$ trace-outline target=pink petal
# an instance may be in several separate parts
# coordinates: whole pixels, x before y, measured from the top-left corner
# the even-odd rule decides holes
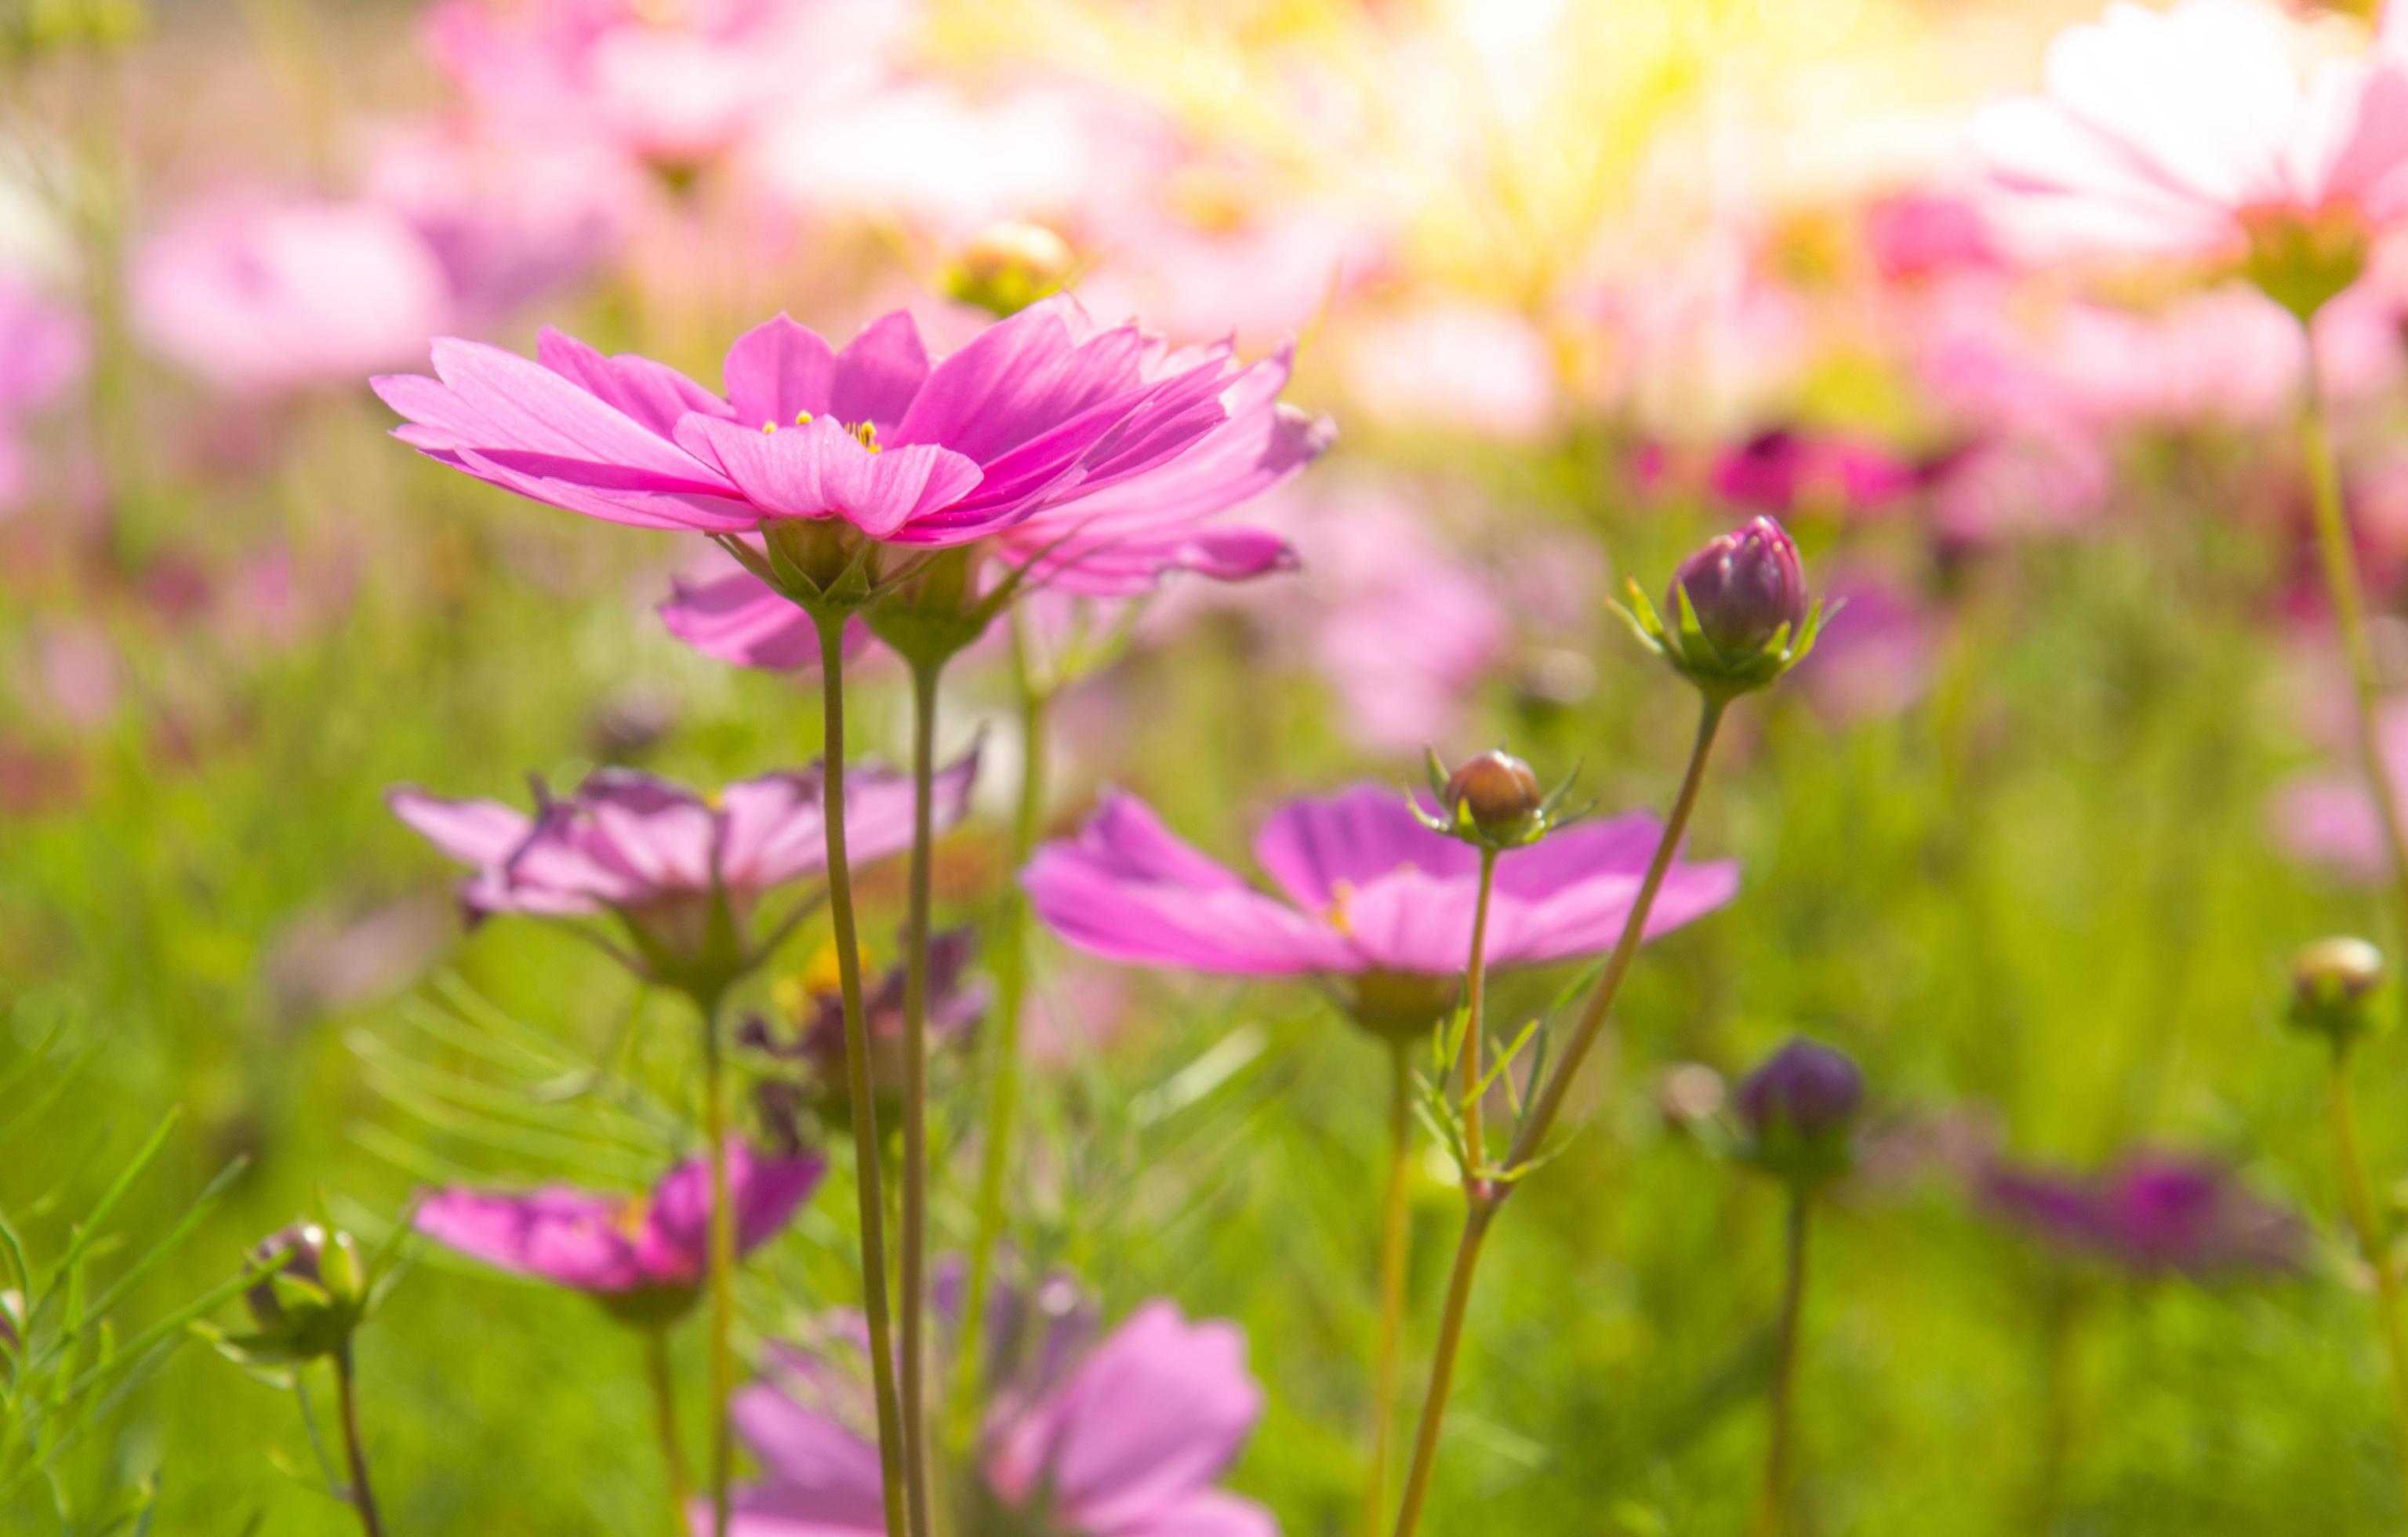
[[[677,431],[680,443],[720,467],[754,503],[773,514],[796,517],[841,516],[874,539],[885,539],[931,511],[962,498],[980,483],[978,466],[950,450],[924,444],[871,452],[828,416],[818,416],[802,427],[766,432],[697,415],[685,419]]]

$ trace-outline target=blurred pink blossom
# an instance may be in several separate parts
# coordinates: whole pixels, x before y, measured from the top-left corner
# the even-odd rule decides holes
[[[1984,208],[2019,253],[2039,259],[2086,255],[2239,256],[2277,224],[2291,229],[2330,219],[2364,232],[2379,229],[2408,213],[2408,74],[2384,60],[2329,59],[2302,70],[2305,41],[2298,22],[2265,0],[2184,0],[2163,13],[2117,0],[2098,22],[2073,26],[2057,36],[2048,53],[2045,93],[1995,103],[1975,119],[1973,141],[1991,176]]]
[[[1784,517],[1800,510],[1833,510],[1853,514],[1876,513],[1914,496],[1933,479],[1934,466],[1891,451],[1869,439],[1843,435],[1777,428],[1759,433],[1717,455],[1708,477],[1713,495],[1734,507]]]
[[[228,194],[187,208],[143,243],[134,263],[132,297],[136,325],[151,347],[198,378],[229,394],[261,395],[356,382],[363,376],[423,354],[428,340],[453,322],[451,285],[443,266],[406,218],[381,204]]]
[[[1971,199],[1952,193],[1914,190],[1878,198],[1866,206],[1862,217],[1867,253],[1878,274],[1887,282],[1907,283],[1990,269],[1999,260],[1981,211]]]
[[[513,138],[480,133],[465,121],[417,124],[385,136],[374,154],[364,185],[364,197],[396,211],[416,230],[444,271],[455,323],[474,328],[490,324],[582,280],[624,236],[643,191],[622,164],[590,146],[561,138]]]
[[[2277,790],[2271,806],[2272,826],[2278,843],[2292,856],[2329,869],[2351,881],[2369,884],[2383,878],[2388,868],[2384,831],[2376,808],[2353,766],[2296,776]],[[2408,699],[2386,702],[2378,718],[2377,740],[2396,794],[2408,797]]]
[[[1017,1530],[1025,1512],[1043,1512],[1042,1530],[1085,1537],[1277,1537],[1280,1526],[1268,1510],[1213,1487],[1242,1446],[1262,1410],[1262,1391],[1247,1369],[1242,1332],[1226,1322],[1192,1322],[1169,1300],[1149,1301],[1099,1343],[1090,1343],[1091,1315],[1068,1303],[1050,1306],[1041,1291],[1035,1306],[996,1318],[988,1337],[999,1347],[1017,1343],[1019,1358],[998,1363],[983,1379],[995,1386],[969,1467],[959,1473],[968,1509],[999,1509],[1007,1524],[980,1530]],[[863,1432],[864,1407],[827,1358],[790,1347],[778,1347],[767,1376],[735,1400],[735,1422],[765,1470],[762,1481],[738,1490],[731,1531],[738,1537],[870,1537],[884,1531],[878,1448]],[[711,1530],[706,1504],[695,1510],[694,1531]]]
[[[854,88],[883,71],[888,56],[917,22],[917,7],[906,0],[443,0],[428,16],[424,35],[437,63],[481,112],[523,132],[581,141],[670,169],[693,169],[734,148],[786,98]]]
[[[648,1197],[620,1198],[557,1184],[513,1194],[450,1186],[428,1195],[415,1212],[415,1228],[440,1244],[504,1270],[602,1296],[654,1304],[668,1316],[691,1304],[709,1268],[712,1175],[709,1159],[694,1158],[676,1166]],[[767,1156],[738,1143],[728,1147],[728,1180],[738,1254],[751,1251],[776,1235],[819,1182],[825,1161],[817,1156]]]
[[[58,402],[81,376],[87,364],[87,340],[80,318],[41,297],[6,273],[0,271],[0,514],[14,509],[28,493],[30,475],[20,436],[32,416]]]
[[[1549,341],[1526,318],[1510,309],[1451,299],[1360,320],[1339,345],[1340,362],[1349,391],[1366,416],[1394,430],[1485,437],[1520,444],[1543,438],[1556,427],[1559,381]]]
[[[1828,615],[1811,654],[1798,668],[1798,680],[1815,707],[1828,718],[1843,723],[1893,716],[1910,708],[1928,692],[1937,668],[1943,632],[1938,617],[1901,588],[1877,576],[1842,571],[1831,574],[1824,582]]]

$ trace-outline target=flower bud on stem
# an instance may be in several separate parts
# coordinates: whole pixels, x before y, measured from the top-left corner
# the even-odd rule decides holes
[[[1451,1278],[1412,1464],[1395,1537],[1414,1537],[1426,1501],[1480,1256],[1490,1226],[1511,1190],[1512,1179],[1537,1156],[1561,1111],[1570,1085],[1603,1028],[1612,1005],[1636,955],[1658,893],[1684,838],[1702,785],[1705,768],[1730,696],[1715,690],[1701,690],[1700,718],[1680,789],[1622,931],[1563,1056],[1538,1092],[1515,1137],[1499,1179],[1469,1189],[1469,1206]]]

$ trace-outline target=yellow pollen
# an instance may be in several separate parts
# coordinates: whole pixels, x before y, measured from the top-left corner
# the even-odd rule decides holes
[[[1340,880],[1332,883],[1331,892],[1332,899],[1327,916],[1330,923],[1342,936],[1353,938],[1353,928],[1348,908],[1354,895],[1354,888],[1352,883]]]
[[[761,430],[766,434],[774,434],[778,429],[778,424],[773,421],[766,421],[762,425]]]
[[[799,426],[808,425],[813,419],[813,415],[806,409],[798,412],[795,420],[795,425]]]
[[[832,942],[823,943],[800,974],[799,982],[811,994],[835,993],[841,987],[841,974],[838,962],[839,953]],[[866,946],[859,952],[861,970],[867,975],[872,969],[871,955]]]
[[[643,1195],[632,1196],[622,1204],[616,1214],[615,1225],[622,1234],[631,1240],[640,1238],[649,1220],[649,1198]]]

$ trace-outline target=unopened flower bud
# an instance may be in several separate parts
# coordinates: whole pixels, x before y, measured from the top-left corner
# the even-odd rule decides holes
[[[1668,591],[1665,612],[1668,625],[1678,625],[1684,591],[1703,637],[1715,650],[1733,662],[1757,655],[1784,627],[1795,638],[1809,618],[1810,599],[1799,553],[1787,532],[1769,516],[1758,516],[1739,529],[1717,537],[1682,562]]]
[[[2370,1032],[2379,1024],[2371,1001],[2387,978],[2383,953],[2365,940],[2343,936],[2318,940],[2301,949],[2294,959],[2291,1018],[2296,1027],[2328,1036],[2340,1045]]]
[[[1746,1136],[1746,1155],[1751,1161],[1795,1184],[1816,1185],[1845,1171],[1853,1160],[1852,1133],[1865,1096],[1862,1075],[1853,1059],[1840,1051],[1802,1038],[1794,1038],[1742,1083],[1734,1098],[1737,1113]]]
[[[249,1257],[253,1266],[281,1265],[249,1289],[245,1300],[260,1333],[236,1343],[246,1351],[266,1358],[304,1359],[331,1354],[340,1348],[366,1312],[368,1288],[366,1269],[354,1240],[347,1233],[305,1221],[289,1226],[255,1245]]]
[[[1468,816],[1476,830],[1493,837],[1511,837],[1527,828],[1544,807],[1545,797],[1535,771],[1524,761],[1500,750],[1482,754],[1458,766],[1445,783],[1444,798],[1449,811]]]
[[[958,252],[944,282],[950,296],[1005,319],[1058,291],[1069,280],[1078,262],[1074,251],[1059,235],[1042,225],[1011,221],[989,226]]]

